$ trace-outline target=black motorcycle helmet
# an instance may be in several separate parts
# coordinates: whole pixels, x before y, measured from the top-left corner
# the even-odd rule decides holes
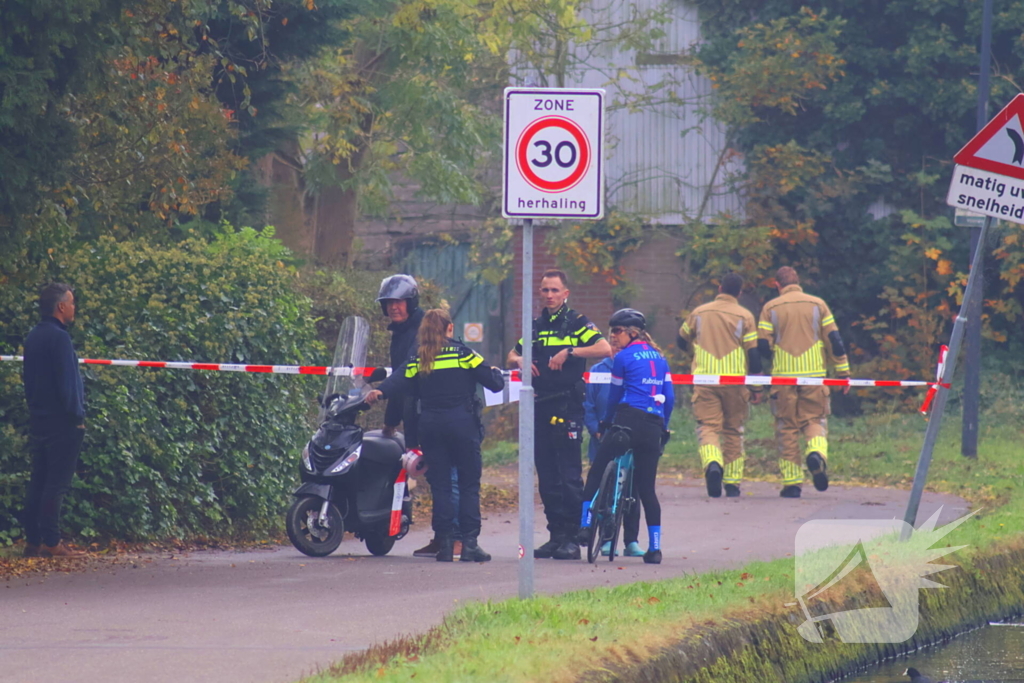
[[[412,276],[404,274],[397,274],[386,278],[382,281],[376,301],[380,304],[383,315],[387,315],[386,301],[393,299],[403,299],[408,301],[409,312],[410,316],[414,310],[419,307],[419,291],[417,282]]]
[[[645,317],[640,311],[630,308],[624,308],[615,312],[611,317],[609,323],[609,327],[635,327],[642,330],[646,328],[646,321]]]

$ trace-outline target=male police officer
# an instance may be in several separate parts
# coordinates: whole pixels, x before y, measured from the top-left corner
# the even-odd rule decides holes
[[[776,280],[779,296],[765,304],[760,317],[758,346],[763,356],[772,360],[772,375],[784,377],[826,377],[826,360],[834,365],[838,378],[849,378],[850,369],[843,342],[830,309],[822,299],[805,293],[800,286],[798,274],[792,267],[784,266],[777,271]],[[827,462],[827,417],[830,413],[829,388],[824,386],[772,386],[770,393],[770,405],[775,421],[780,470],[783,478],[782,498],[800,498],[803,475],[800,459],[799,438],[801,432],[806,440],[806,464],[817,490],[824,491],[828,489]]]
[[[761,373],[761,359],[757,347],[757,330],[753,314],[736,300],[743,288],[743,278],[734,272],[723,276],[716,300],[696,308],[681,326],[677,343],[683,351],[693,344],[692,374],[743,375]],[[744,426],[748,416],[748,388],[743,386],[695,386],[692,395],[692,407],[697,426],[699,453],[709,496],[717,498],[721,496],[723,479],[727,497],[739,496],[744,464]]]
[[[533,324],[534,336],[532,342],[533,368],[522,369],[522,339],[508,355],[508,365],[531,372],[537,394],[535,412],[535,459],[540,491],[551,539],[535,550],[535,558],[580,559],[580,549],[577,543],[583,490],[581,445],[582,441],[584,384],[582,379],[587,359],[606,358],[612,354],[609,343],[586,317],[568,307],[569,292],[567,274],[558,270],[548,270],[542,274],[540,293],[544,308]]]

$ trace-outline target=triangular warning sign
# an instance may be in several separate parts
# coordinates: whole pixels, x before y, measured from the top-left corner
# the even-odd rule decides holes
[[[955,163],[961,165],[1019,179],[1024,181],[1024,94],[1019,94],[991,120],[954,156]]]

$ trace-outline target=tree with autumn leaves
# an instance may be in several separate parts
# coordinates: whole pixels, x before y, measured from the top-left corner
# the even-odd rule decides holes
[[[982,3],[829,1],[809,9],[798,2],[730,0],[700,3],[707,42],[695,52],[700,68],[715,84],[714,114],[730,126],[736,151],[743,155],[747,172],[735,181],[748,197],[746,216],[722,218],[729,231],[765,238],[769,251],[754,264],[724,241],[708,243],[707,234],[722,236],[714,228],[697,231],[695,244],[718,269],[730,262],[763,285],[775,267],[787,262],[801,269],[812,288],[833,303],[842,326],[850,330],[860,374],[894,377],[929,376],[934,372],[935,346],[947,339],[954,313],[959,310],[968,267],[969,231],[953,227],[945,196],[954,153],[973,136]],[[1019,347],[1024,296],[1020,225],[1002,222],[984,247],[990,255],[985,272],[985,335],[1001,363],[1013,363]],[[995,69],[990,108],[993,114],[1017,93],[1024,71],[1021,24],[1024,2],[996,0],[993,44]]]

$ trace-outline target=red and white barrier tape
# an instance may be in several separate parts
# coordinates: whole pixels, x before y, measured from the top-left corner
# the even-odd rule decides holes
[[[407,470],[403,467],[400,471],[398,476],[394,484],[392,509],[391,510],[389,529],[389,536],[395,536],[399,534],[401,529],[401,515],[407,479]]]
[[[79,359],[80,364],[111,366],[217,371],[280,374],[321,375],[348,376],[355,374],[359,376],[368,376],[374,371],[371,367],[362,368],[319,366],[262,365],[214,363],[201,363],[169,361],[108,360],[102,359]],[[0,361],[23,361],[23,356],[0,356]]]
[[[927,416],[930,410],[932,403],[937,392],[937,387],[944,373],[946,361],[946,357],[949,347],[943,344],[940,348],[936,374],[937,383],[930,385],[920,410],[921,414]],[[949,385],[940,385],[948,389]]]
[[[777,386],[883,387],[889,388],[934,386],[939,383],[916,380],[892,380],[855,379],[729,375],[671,374],[673,384],[689,385],[728,386],[732,385]],[[212,371],[307,375],[368,376],[374,371],[372,367],[358,368],[322,366],[264,365],[183,362],[177,361],[157,361],[90,359],[80,359],[79,363],[92,365],[197,370]],[[584,380],[593,384],[608,384],[611,380],[611,373],[584,373]],[[521,378],[518,370],[505,371],[511,382],[519,382]],[[0,356],[0,361],[23,361],[23,356]]]

